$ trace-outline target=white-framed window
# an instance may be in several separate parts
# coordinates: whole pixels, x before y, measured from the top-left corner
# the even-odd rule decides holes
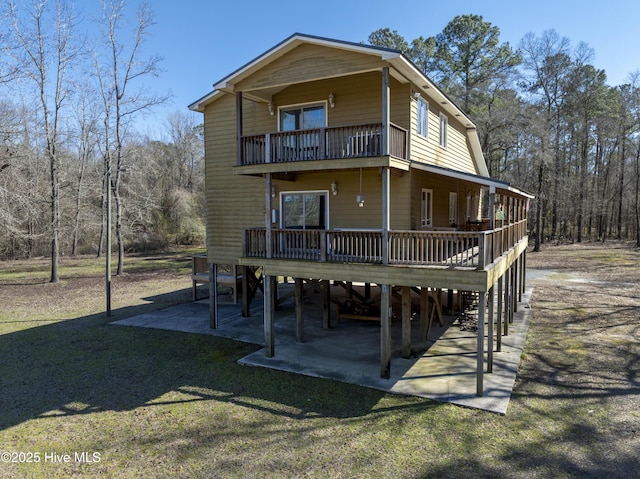
[[[466,213],[467,221],[478,221],[479,217],[480,197],[478,192],[473,194],[469,193],[466,198]]]
[[[440,112],[440,127],[439,140],[441,148],[447,148],[447,144],[448,122],[448,117]]]
[[[326,111],[326,102],[322,103],[312,103],[308,104],[287,106],[279,108],[279,127],[280,131],[291,131],[322,128],[327,126]]]
[[[433,189],[422,189],[421,194],[421,227],[431,227],[432,225],[433,194]]]
[[[427,138],[428,134],[428,110],[429,112],[428,102],[421,98],[417,98],[417,134],[423,137]]]
[[[457,192],[449,192],[449,226],[458,225],[458,197]]]
[[[281,192],[280,195],[280,227],[283,229],[317,229],[324,230],[329,228],[328,191],[296,191],[294,192]]]

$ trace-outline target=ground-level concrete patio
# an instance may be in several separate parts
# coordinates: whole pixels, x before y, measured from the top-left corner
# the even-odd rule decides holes
[[[389,379],[380,378],[380,328],[378,322],[347,319],[338,320],[332,309],[332,329],[322,329],[322,298],[316,293],[305,294],[304,306],[305,324],[305,341],[299,344],[295,337],[295,307],[293,299],[284,299],[276,310],[275,329],[275,356],[268,359],[263,348],[239,360],[242,365],[270,368],[356,384],[393,393],[417,396],[503,414],[507,411],[530,321],[530,288],[523,295],[513,322],[509,324],[508,335],[502,337],[502,351],[493,353],[493,373],[484,373],[484,396],[476,396],[476,349],[477,333],[473,331],[462,331],[454,316],[443,316],[443,327],[434,322],[427,341],[417,338],[418,327],[413,327],[412,357],[407,359],[400,357],[401,335],[401,320],[392,321],[392,348],[391,375]],[[220,297],[218,313],[218,329],[209,329],[209,310],[207,300],[184,304],[114,322],[118,325],[144,327],[217,336],[264,346],[263,313],[261,297],[253,300],[250,318],[242,317],[240,304],[232,304],[229,298]],[[340,294],[339,288],[333,286],[332,294]],[[287,286],[281,287],[281,294],[286,293]]]

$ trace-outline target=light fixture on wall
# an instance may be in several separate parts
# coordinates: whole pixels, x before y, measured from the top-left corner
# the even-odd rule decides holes
[[[415,100],[419,100],[422,97],[420,92],[418,91],[414,91],[413,96]]]
[[[333,93],[332,92],[329,94],[328,101],[330,108],[334,108],[335,106],[335,97]]]
[[[275,113],[274,106],[272,102],[269,102],[268,105],[268,110],[271,116],[272,114],[272,117]]]
[[[330,186],[331,186],[331,189],[332,193],[334,196],[338,194],[337,185],[336,181],[334,180],[333,180]]]
[[[271,189],[271,197],[274,198],[276,197],[276,190],[275,186],[272,186]]]
[[[360,168],[360,186],[359,193],[357,196],[357,200],[356,200],[359,207],[364,207],[364,197],[362,193],[362,168]]]

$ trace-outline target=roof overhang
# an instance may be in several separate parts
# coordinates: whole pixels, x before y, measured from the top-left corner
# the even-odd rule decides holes
[[[516,195],[532,199],[536,196],[511,186],[509,182],[499,180],[485,176],[477,175],[470,173],[455,170],[443,167],[417,162],[412,162],[410,167],[423,171],[446,176],[455,179],[475,183],[489,188],[495,190],[499,189],[507,191]]]
[[[391,75],[400,82],[405,84],[412,83],[417,90],[433,101],[437,102],[438,108],[455,118],[466,128],[475,130],[475,126],[471,119],[454,104],[435,84],[398,50],[326,38],[299,33],[295,33],[278,44],[213,84],[214,90],[189,106],[190,110],[203,112],[205,106],[216,99],[215,92],[223,92],[235,94],[235,85],[296,48],[304,44],[316,45],[374,56],[380,60],[380,70],[385,66],[389,66]],[[265,95],[255,92],[243,92],[246,98],[250,98],[258,101],[269,101],[267,97],[276,92],[279,86],[274,86],[274,90]]]

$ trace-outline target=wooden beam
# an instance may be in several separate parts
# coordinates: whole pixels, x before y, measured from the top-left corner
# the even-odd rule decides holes
[[[419,336],[421,340],[429,340],[429,335],[431,323],[429,312],[429,287],[421,287],[420,290],[420,319]]]
[[[266,357],[273,357],[275,352],[274,347],[275,343],[274,338],[274,316],[275,312],[273,290],[272,292],[273,284],[272,277],[267,275],[268,276],[264,276],[264,318],[263,322],[264,328],[265,341]]]
[[[500,352],[502,344],[502,324],[503,294],[503,286],[504,276],[502,276],[498,279],[497,300],[497,324],[496,351]]]
[[[484,327],[486,304],[486,292],[479,292],[478,313],[477,349],[477,369],[476,373],[477,385],[476,395],[482,398],[484,391],[483,385],[484,363]]]
[[[249,290],[249,272],[250,268],[247,266],[242,266],[242,317],[250,317],[250,310],[251,294]]]
[[[488,312],[487,321],[488,325],[487,338],[487,372],[492,374],[493,370],[493,346],[494,324],[494,289],[495,288],[491,287],[488,293]]]
[[[243,125],[243,93],[239,90],[236,94],[236,130],[237,152],[237,165],[242,165],[243,161],[242,155],[243,153],[242,145]]]
[[[380,377],[387,379],[390,377],[391,347],[391,334],[390,330],[391,318],[391,302],[390,285],[381,285],[380,328]]]
[[[402,307],[402,341],[401,356],[404,358],[411,358],[411,292],[411,288],[408,286],[402,286],[402,299],[401,303]]]
[[[511,307],[510,306],[510,273],[508,269],[504,276],[505,281],[504,294],[504,309],[503,332],[503,336],[508,336],[509,320]]]
[[[389,265],[389,240],[390,218],[390,179],[389,168],[382,168],[382,261],[383,265]]]
[[[323,305],[323,329],[331,329],[330,314],[330,307],[331,303],[330,290],[330,284],[329,280],[322,280]]]
[[[210,329],[217,329],[218,323],[218,310],[217,287],[217,268],[216,264],[212,263],[208,263],[209,287],[209,311]]]
[[[304,290],[304,282],[302,278],[295,278],[295,297],[296,319],[296,342],[304,342],[304,323],[303,312]]]

